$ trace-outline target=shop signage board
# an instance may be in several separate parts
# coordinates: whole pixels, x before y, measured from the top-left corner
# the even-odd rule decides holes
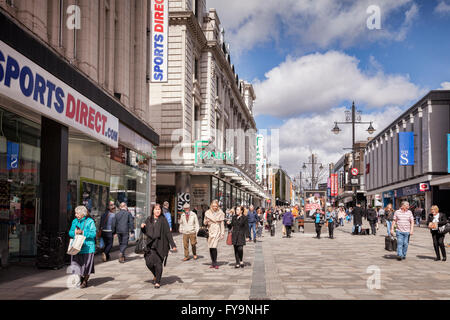
[[[264,136],[262,135],[257,135],[256,138],[256,181],[260,183],[262,181],[263,159],[264,149]]]
[[[331,196],[333,197],[338,195],[338,175],[336,174],[331,174]]]
[[[399,165],[402,166],[410,166],[414,165],[414,132],[399,132]]]
[[[430,186],[429,182],[423,182],[425,183],[421,183],[401,188],[397,189],[394,193],[395,197],[400,197],[409,196],[425,192],[430,190]]]
[[[233,161],[234,157],[232,152],[231,151],[227,152],[213,151],[202,150],[208,147],[209,141],[205,141],[199,140],[194,142],[194,150],[195,164],[199,164],[199,160],[207,159],[205,160],[216,160],[229,161]]]
[[[0,94],[14,100],[29,109],[69,127],[76,129],[112,147],[117,148],[119,137],[119,123],[118,119],[72,88],[0,40]]]
[[[152,35],[151,44],[151,82],[156,83],[164,83],[168,81],[168,31],[169,7],[168,0],[151,0],[151,13],[152,11],[151,20]]]

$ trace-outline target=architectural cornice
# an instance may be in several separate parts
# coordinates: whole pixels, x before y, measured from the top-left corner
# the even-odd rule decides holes
[[[190,32],[195,35],[196,40],[199,46],[202,50],[206,47],[207,43],[206,37],[196,17],[192,11],[179,11],[175,12],[169,12],[169,25],[186,25]]]

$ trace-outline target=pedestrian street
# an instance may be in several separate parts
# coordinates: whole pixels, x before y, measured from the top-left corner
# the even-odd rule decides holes
[[[377,235],[357,236],[351,234],[351,223],[335,229],[335,239],[330,239],[324,231],[321,239],[314,238],[315,234],[294,233],[290,239],[282,238],[280,221],[274,238],[266,230],[256,244],[250,242],[244,248],[244,269],[235,269],[233,248],[222,241],[218,248],[219,270],[209,268],[210,262],[206,240],[199,237],[198,248],[199,259],[182,262],[183,254],[181,235],[173,236],[179,251],[170,254],[164,271],[160,289],[153,288],[151,272],[146,268],[143,256],[134,254],[134,248],[130,247],[127,261],[123,264],[118,263],[118,250],[112,253],[112,261],[103,263],[100,254],[96,256],[95,271],[86,289],[70,288],[70,278],[65,269],[28,272],[28,274],[9,282],[3,276],[0,285],[0,299],[85,300],[170,300],[178,299],[195,300],[256,300],[263,299],[302,300],[347,299],[354,300],[378,299],[382,300],[399,299],[450,299],[450,269],[447,262],[435,261],[431,237],[427,228],[415,228],[415,233],[411,238],[406,260],[397,262],[395,252],[384,251],[385,226],[380,225]],[[379,274],[379,290],[375,277]]]

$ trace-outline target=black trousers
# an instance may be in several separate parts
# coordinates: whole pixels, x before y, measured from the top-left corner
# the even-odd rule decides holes
[[[243,259],[243,245],[234,245],[234,250],[236,262],[236,264],[238,264],[242,263]]]
[[[119,246],[120,252],[122,256],[125,256],[125,251],[127,248],[128,247],[129,233],[118,233]]]
[[[210,249],[210,254],[212,262],[212,263],[214,266],[217,265],[217,248],[210,248],[209,251]]]
[[[109,254],[112,248],[113,244],[113,236],[112,232],[106,232],[102,231],[101,237],[103,238],[104,243],[103,254],[104,252],[108,260],[110,257],[110,255]]]
[[[292,226],[285,226],[286,230],[286,234],[289,239],[291,236],[291,232]]]
[[[440,258],[439,247],[443,255],[441,256],[444,258],[446,258],[446,250],[444,242],[445,234],[439,234],[437,230],[433,230],[431,231],[433,242],[433,244],[437,259],[438,258]]]
[[[331,238],[333,238],[334,234],[333,236],[334,232],[334,221],[332,222],[328,222],[328,226],[329,236]]]
[[[317,234],[317,238],[320,238],[321,231],[321,227],[322,227],[319,223],[315,223],[315,229]]]
[[[150,252],[145,254],[145,259],[147,268],[150,270],[156,279],[156,283],[160,284],[161,278],[162,278],[163,266],[163,262],[162,258],[158,255],[157,251],[152,249]]]
[[[371,221],[373,220],[369,221],[371,229],[372,234],[375,235],[376,233],[376,225],[377,221],[375,220]]]

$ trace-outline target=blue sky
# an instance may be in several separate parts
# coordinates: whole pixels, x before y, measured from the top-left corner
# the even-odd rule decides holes
[[[313,0],[266,0],[262,6],[260,0],[230,1],[209,0],[208,6],[216,8],[225,31],[225,41],[231,44],[232,59],[240,78],[253,82],[257,97],[255,111],[258,128],[278,128],[280,132],[280,164],[289,172],[298,172],[298,162],[307,160],[308,154],[315,152],[326,162],[336,162],[343,153],[342,148],[348,145],[346,131],[330,145],[320,142],[330,137],[329,133],[334,121],[343,121],[343,106],[350,106],[353,99],[364,115],[364,120],[373,120],[380,130],[389,124],[386,120],[392,120],[430,90],[444,87],[450,89],[450,0]],[[369,30],[365,24],[371,14],[365,11],[370,4],[380,7],[381,30]],[[363,140],[368,136],[362,127],[358,133]],[[292,128],[299,130],[299,137],[292,138]],[[282,156],[289,151],[295,159],[287,159]],[[307,138],[311,134],[321,139]]]

